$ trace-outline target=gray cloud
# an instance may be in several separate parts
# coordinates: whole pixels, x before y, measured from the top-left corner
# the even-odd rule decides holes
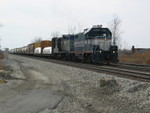
[[[124,33],[122,35],[122,40],[126,40],[130,48],[133,45],[138,45],[138,47],[149,47],[149,42],[150,40],[148,36],[149,34],[150,19],[150,15],[148,14],[150,1],[146,0],[107,0],[50,0],[0,0],[0,23],[6,25],[0,29],[0,35],[2,39],[2,47],[8,47],[13,48],[26,45],[36,36],[40,36],[44,39],[50,38],[51,32],[58,31],[62,34],[68,32],[68,25],[76,26],[80,23],[83,29],[91,26],[95,24],[102,24],[106,27],[111,20],[113,15],[113,14],[117,14],[121,18],[122,22],[122,29]]]

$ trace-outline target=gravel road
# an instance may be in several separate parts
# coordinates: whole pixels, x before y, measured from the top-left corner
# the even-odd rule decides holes
[[[86,70],[71,67],[33,59],[28,58],[20,56],[13,55],[9,55],[7,59],[3,60],[7,66],[8,71],[4,73],[0,73],[0,78],[6,79],[7,83],[0,83],[0,113],[149,113],[150,109],[150,83],[147,83],[135,81],[104,74],[93,72]]]

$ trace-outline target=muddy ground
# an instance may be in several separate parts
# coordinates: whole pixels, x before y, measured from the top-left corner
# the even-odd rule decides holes
[[[150,109],[150,83],[146,83],[112,76],[113,75],[108,75],[89,71],[85,70],[62,65],[56,64],[49,62],[41,61],[23,57],[21,56],[9,55],[9,57],[3,60],[7,67],[7,71],[0,74],[0,78],[6,80],[6,82],[0,83],[0,113],[149,113]]]

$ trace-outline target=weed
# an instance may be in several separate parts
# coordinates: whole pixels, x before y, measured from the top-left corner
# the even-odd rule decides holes
[[[126,54],[124,55],[119,57],[120,62],[129,63],[143,64],[148,64],[146,65],[150,64],[150,52],[149,51],[143,52],[139,53],[141,52],[128,55]]]

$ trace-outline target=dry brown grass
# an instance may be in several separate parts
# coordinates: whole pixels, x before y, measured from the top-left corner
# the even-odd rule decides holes
[[[0,62],[0,70],[5,70],[6,68],[4,63],[2,62]]]
[[[0,61],[0,70],[5,70],[5,66],[4,62]],[[5,58],[4,57],[4,56],[2,52],[0,52],[0,60]]]
[[[0,59],[3,59],[5,57],[3,53],[1,51],[0,53]]]
[[[143,64],[145,64],[150,65],[150,51],[145,51],[147,52],[137,53],[125,55],[119,57],[120,62],[129,63]]]
[[[1,79],[0,78],[0,83],[2,83],[7,82],[5,80]]]

